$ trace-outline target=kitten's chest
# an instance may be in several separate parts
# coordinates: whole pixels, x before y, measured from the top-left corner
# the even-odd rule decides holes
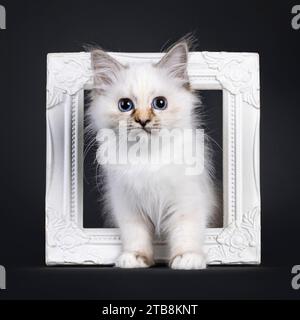
[[[131,165],[119,166],[112,168],[110,168],[109,173],[111,175],[111,179],[117,183],[125,189],[133,191],[136,195],[142,195],[146,193],[150,194],[155,194],[159,193],[163,194],[173,188],[174,184],[178,183],[182,175],[181,170],[175,167],[170,165],[154,164],[147,163],[145,164]]]

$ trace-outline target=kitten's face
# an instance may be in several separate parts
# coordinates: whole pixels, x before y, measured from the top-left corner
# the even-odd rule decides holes
[[[186,45],[182,44],[178,44],[165,55],[158,64],[142,63],[131,64],[127,66],[122,65],[102,51],[99,50],[92,52],[92,59],[94,68],[96,89],[93,98],[93,102],[91,106],[90,114],[97,129],[104,128],[110,128],[115,129],[119,127],[120,122],[127,125],[128,130],[139,129],[149,133],[152,129],[175,128],[181,128],[188,127],[191,122],[191,111],[196,102],[196,98],[189,89],[189,84],[186,70],[188,53]]]

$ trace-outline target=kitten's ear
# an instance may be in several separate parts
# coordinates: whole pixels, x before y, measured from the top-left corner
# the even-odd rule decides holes
[[[169,49],[159,62],[155,65],[158,67],[166,69],[171,76],[178,79],[183,80],[184,84],[188,84],[189,82],[187,71],[188,55],[189,50],[188,43],[185,41],[181,41]]]
[[[94,72],[94,81],[95,89],[100,91],[106,86],[111,84],[117,80],[118,74],[125,67],[115,59],[108,54],[102,50],[98,49],[91,51],[91,60],[92,68]]]

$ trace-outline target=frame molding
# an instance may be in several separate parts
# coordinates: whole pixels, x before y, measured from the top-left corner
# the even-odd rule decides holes
[[[223,90],[223,182],[224,228],[207,228],[205,246],[209,264],[260,264],[260,189],[259,166],[259,130],[260,108],[259,81],[259,55],[254,53],[204,52],[191,52],[188,70],[192,86],[197,90]],[[93,78],[89,53],[82,52],[78,53],[56,53],[48,54],[47,61],[47,174],[46,197],[46,265],[67,264],[113,264],[121,249],[121,243],[118,229],[83,229],[83,142],[84,90],[92,87]],[[124,64],[133,60],[157,61],[163,53],[109,53]],[[164,242],[155,241],[155,259],[166,260],[169,256]]]

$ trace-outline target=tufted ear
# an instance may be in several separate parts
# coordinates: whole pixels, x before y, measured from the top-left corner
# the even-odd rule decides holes
[[[188,85],[189,81],[187,72],[188,54],[188,43],[185,41],[181,41],[169,49],[159,62],[155,66],[166,69],[170,76],[182,80],[184,85]]]
[[[103,90],[106,86],[111,84],[117,80],[118,74],[121,70],[125,68],[123,65],[104,51],[99,49],[91,51],[91,60],[92,68],[94,72],[94,84],[96,90]]]

